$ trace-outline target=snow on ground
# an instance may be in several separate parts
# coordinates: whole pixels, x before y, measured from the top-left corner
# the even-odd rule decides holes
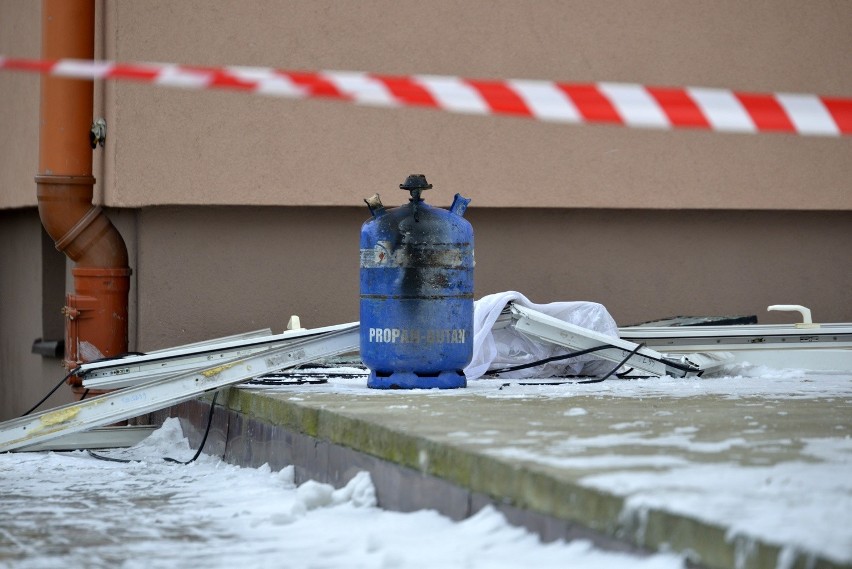
[[[66,453],[13,453],[0,455],[0,567],[17,569],[66,567],[215,567],[414,568],[454,567],[477,568],[558,567],[667,569],[684,566],[677,556],[660,554],[644,558],[599,550],[586,541],[541,543],[536,535],[509,525],[499,512],[489,507],[463,522],[454,522],[432,511],[397,513],[377,509],[374,488],[368,474],[362,472],[340,490],[312,481],[295,486],[292,466],[275,473],[268,468],[240,468],[206,455],[186,466],[162,461],[164,455],[186,460],[192,453],[176,419],[171,419],[135,448],[105,452],[113,457],[132,457],[137,461],[126,463],[100,461],[81,451]]]

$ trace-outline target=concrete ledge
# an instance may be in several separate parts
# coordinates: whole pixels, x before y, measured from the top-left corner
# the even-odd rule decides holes
[[[513,413],[504,399],[500,407],[484,398],[474,402],[462,397],[432,397],[427,400],[435,407],[428,413],[406,408],[413,395],[384,393],[355,398],[345,394],[301,390],[286,393],[233,389],[222,394],[205,451],[237,465],[256,466],[267,463],[273,468],[295,465],[297,480],[313,479],[341,486],[359,471],[370,471],[381,507],[399,511],[434,509],[454,519],[463,519],[490,503],[502,511],[510,522],[530,528],[545,540],[586,538],[602,548],[636,552],[651,551],[675,551],[685,554],[692,565],[716,568],[768,569],[777,567],[830,568],[843,566],[817,556],[788,550],[749,538],[730,536],[728,528],[655,509],[630,514],[623,498],[579,484],[575,476],[562,469],[495,457],[450,436],[461,425],[489,419],[526,425],[525,419],[548,415],[540,402],[538,409],[518,405]],[[181,417],[191,441],[197,445],[206,424],[209,399],[186,403],[169,410],[168,414]],[[154,420],[162,420],[166,413],[162,411]]]

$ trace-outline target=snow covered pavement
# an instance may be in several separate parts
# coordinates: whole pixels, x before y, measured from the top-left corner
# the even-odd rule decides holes
[[[645,557],[602,551],[583,541],[543,543],[533,534],[508,524],[500,513],[488,507],[463,522],[454,522],[433,511],[394,513],[377,508],[374,488],[367,472],[359,474],[341,489],[311,481],[295,485],[292,466],[275,473],[268,468],[240,468],[206,455],[190,465],[167,464],[161,457],[187,458],[193,455],[176,419],[169,419],[164,426],[135,448],[102,453],[134,458],[136,462],[124,463],[100,461],[79,450],[71,453],[25,453],[0,455],[0,568],[98,567],[153,568],[203,567],[428,568],[473,568],[562,567],[666,569],[683,567],[680,557],[662,554]]]

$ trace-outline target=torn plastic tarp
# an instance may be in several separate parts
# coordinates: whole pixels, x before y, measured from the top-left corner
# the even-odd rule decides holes
[[[568,323],[618,338],[618,328],[616,323],[603,305],[593,302],[579,301],[536,304],[519,292],[509,291],[485,296],[475,302],[474,319],[473,359],[464,371],[467,379],[478,379],[490,369],[499,369],[528,363],[568,353],[568,349],[548,343],[535,341],[518,332],[512,326],[494,330],[493,327],[505,306],[510,302],[533,309]],[[591,354],[565,360],[552,362],[536,367],[502,373],[501,377],[511,378],[546,377],[573,375],[599,375],[607,372],[614,365]]]

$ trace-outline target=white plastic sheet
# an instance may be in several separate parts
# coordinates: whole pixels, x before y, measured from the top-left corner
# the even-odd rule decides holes
[[[568,353],[570,350],[545,342],[531,340],[511,327],[493,330],[493,326],[503,309],[510,302],[536,310],[565,322],[618,338],[617,324],[602,304],[582,301],[536,304],[517,291],[507,291],[486,296],[475,302],[474,319],[473,359],[465,369],[467,379],[478,379],[490,369],[497,369],[524,364]],[[545,364],[541,366],[503,373],[500,377],[515,378],[563,376],[568,375],[595,375],[607,372],[615,364],[596,358],[593,354]]]

